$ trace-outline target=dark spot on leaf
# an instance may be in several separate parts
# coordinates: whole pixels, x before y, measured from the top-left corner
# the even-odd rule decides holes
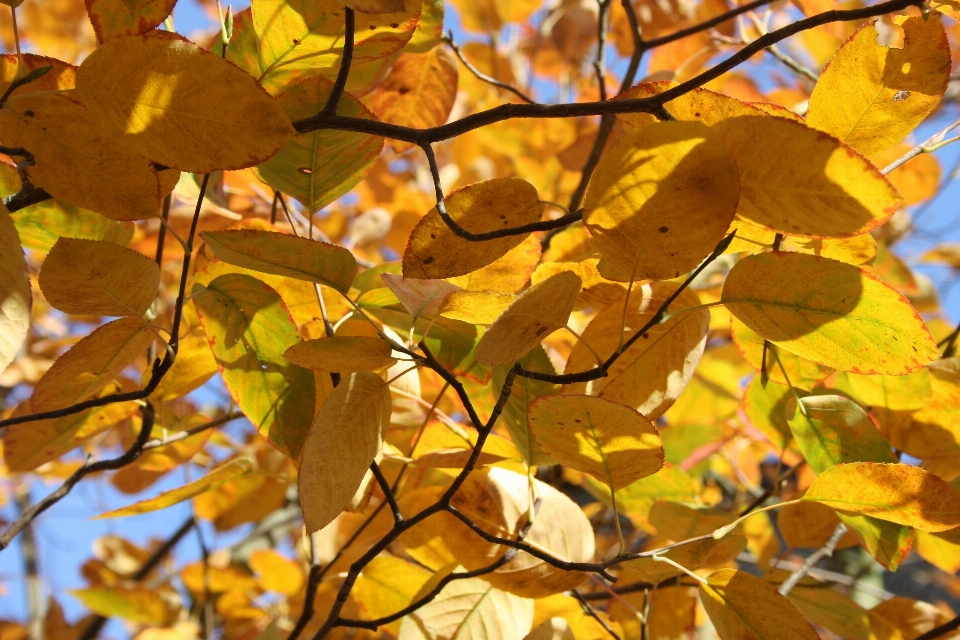
[[[399,28],[399,24],[397,23],[391,23],[390,27],[394,29],[395,29]]]
[[[695,112],[695,117],[700,117],[701,115],[701,113],[699,112]]]
[[[377,26],[371,25],[369,27],[370,30],[375,30]]]
[[[575,419],[576,424],[577,423],[579,423],[582,421],[579,419]]]
[[[436,234],[435,233],[431,233],[430,235],[431,239],[435,239],[436,238]]]
[[[292,42],[294,45],[298,45],[300,44],[300,40],[298,39],[293,39]]]
[[[400,95],[404,95],[408,93],[410,90],[410,88],[405,86],[401,87],[397,90]]]
[[[662,226],[658,229],[660,233],[664,233],[668,232],[669,228],[666,226]]]
[[[548,330],[546,326],[544,326],[537,329],[536,336],[538,337],[545,333]]]
[[[35,113],[31,110],[28,110],[24,112],[24,115],[28,117],[34,117]]]
[[[650,333],[646,332],[641,336],[645,339],[647,339],[649,338],[649,334]]]
[[[423,259],[422,263],[425,265],[428,265],[434,262],[434,258],[432,257],[428,257],[424,259]]]

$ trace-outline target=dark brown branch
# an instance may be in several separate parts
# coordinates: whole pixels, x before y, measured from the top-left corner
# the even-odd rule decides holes
[[[443,40],[452,50],[463,65],[476,77],[482,81],[512,93],[529,104],[539,104],[517,88],[496,79],[483,73],[468,61],[454,41],[452,31],[448,31]]]
[[[960,615],[952,620],[929,631],[915,638],[915,640],[934,640],[950,632],[960,628]]]
[[[181,323],[183,307],[186,296],[186,288],[198,221],[202,204],[209,181],[209,173],[202,179],[199,195],[186,244],[178,293],[174,309],[174,314],[169,345],[170,349],[162,360],[156,359],[153,363],[149,382],[143,389],[131,392],[111,394],[74,404],[64,408],[0,420],[0,428],[39,420],[60,418],[82,412],[87,409],[123,402],[145,400],[155,391],[164,376],[173,365],[179,342],[179,328]]]
[[[320,113],[319,117],[330,117],[335,115],[341,98],[344,93],[352,63],[355,35],[355,13],[353,9],[345,6],[345,26],[344,43],[339,71],[333,88],[323,109]]]
[[[662,105],[699,87],[731,70],[769,46],[811,28],[835,22],[867,19],[922,4],[919,0],[891,0],[873,6],[856,9],[827,11],[767,33],[725,60],[695,77],[660,94],[640,99],[551,105],[507,104],[467,116],[457,121],[431,128],[419,129],[359,118],[315,116],[293,122],[299,133],[322,129],[346,130],[382,136],[405,141],[421,146],[452,138],[484,126],[512,118],[550,118],[591,116],[607,114],[646,112],[656,114]]]
[[[65,480],[60,487],[28,509],[0,535],[0,551],[6,548],[16,536],[20,532],[41,514],[65,497],[75,485],[88,475],[103,471],[119,469],[135,461],[142,454],[144,445],[149,438],[154,422],[154,410],[152,404],[146,403],[141,409],[142,423],[140,431],[136,440],[127,451],[117,458],[84,464]]]
[[[197,524],[195,519],[192,515],[158,548],[150,556],[130,579],[135,582],[139,582],[145,579],[149,574],[186,535]],[[94,640],[108,620],[107,617],[96,615],[76,640]]]
[[[621,640],[618,634],[616,634],[610,626],[599,616],[595,610],[583,597],[580,593],[574,590],[573,595],[581,605],[585,612],[597,621],[614,640]]]
[[[622,347],[614,353],[599,367],[584,372],[569,374],[550,374],[527,370],[521,367],[516,373],[522,377],[562,384],[595,380],[606,376],[609,369],[616,360],[648,331],[662,321],[669,307],[705,268],[723,253],[734,239],[736,231],[727,236],[718,244],[714,250],[662,304],[648,322],[625,341]]]
[[[179,432],[175,433],[164,439],[157,439],[148,441],[144,446],[144,450],[148,450],[162,447],[185,439],[196,434],[222,425],[233,420],[245,417],[242,412],[232,412],[225,415],[198,426]]]
[[[737,7],[720,15],[682,30],[657,38],[647,41],[646,45],[650,49],[664,45],[684,38],[706,30],[719,25],[737,16],[747,12],[764,6],[774,1],[772,0],[754,0],[754,1]]]
[[[371,464],[370,469],[380,488],[385,497],[385,501],[390,507],[393,514],[395,523],[399,525],[404,521],[403,517],[395,496],[389,483],[375,461]]]

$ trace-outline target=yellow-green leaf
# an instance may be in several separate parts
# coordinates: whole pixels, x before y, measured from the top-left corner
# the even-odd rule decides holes
[[[157,171],[148,160],[120,145],[117,139],[100,128],[96,116],[70,97],[51,92],[26,94],[8,101],[0,112],[0,127],[4,132],[4,145],[25,147],[34,155],[35,164],[27,168],[27,173],[34,185],[44,189],[55,198],[102,215],[113,220],[136,220],[156,217],[160,211],[160,189]]]
[[[821,503],[843,512],[868,516],[934,533],[950,530],[960,525],[960,490],[928,471],[907,464],[889,464],[870,462],[838,464],[824,471],[810,487],[802,499]]]
[[[553,464],[552,460],[545,454],[537,443],[531,430],[527,408],[535,398],[556,393],[559,387],[552,383],[525,377],[515,376],[511,393],[503,410],[502,418],[512,441],[528,465],[540,465]],[[537,346],[518,361],[527,370],[545,373],[556,374],[555,369],[542,346]],[[493,389],[502,389],[510,366],[494,367],[492,378]]]
[[[300,501],[304,514],[304,522],[308,532],[318,531],[331,522],[348,506],[380,449],[382,434],[389,425],[391,412],[391,397],[389,388],[379,376],[367,371],[361,371],[344,378],[327,399],[314,420],[304,445],[298,477]]]
[[[712,128],[726,143],[736,159],[740,172],[740,197],[737,216],[755,225],[784,234],[811,237],[849,237],[865,233],[881,225],[895,213],[901,202],[900,196],[890,183],[870,161],[833,137],[790,120],[765,115],[732,118],[717,124]]]
[[[282,233],[256,229],[233,230],[204,232],[200,235],[218,257],[225,262],[256,271],[327,285],[343,293],[348,291],[358,269],[355,258],[348,250],[335,245]]]
[[[580,278],[571,272],[561,272],[525,291],[494,322],[479,341],[474,352],[476,361],[489,366],[508,364],[516,361],[532,349],[551,333],[566,325],[581,285]]]
[[[444,317],[478,325],[491,325],[516,299],[515,295],[491,291],[451,291],[443,300],[439,308],[439,313]]]
[[[643,415],[653,420],[659,418],[679,396],[693,375],[705,347],[711,313],[705,308],[676,315],[666,322],[653,327],[623,352],[608,370],[608,376],[589,383],[574,383],[564,387],[564,393],[586,393],[634,407]],[[569,355],[564,373],[568,374],[591,370],[597,366],[596,358],[586,344],[604,359],[613,355],[620,345],[620,330],[623,325],[625,300],[620,299],[598,313],[582,332],[582,341],[576,344]],[[650,321],[663,302],[680,287],[674,282],[656,282],[634,288],[627,306],[626,323],[623,335],[624,342],[633,337],[640,328]],[[669,308],[668,312],[699,306],[700,302],[695,292],[688,289],[682,292]]]
[[[368,173],[379,158],[383,145],[383,139],[377,136],[351,132],[322,129],[298,135],[285,144],[277,153],[256,167],[257,176],[275,189],[296,198],[310,213],[314,213],[348,192]],[[276,100],[291,121],[313,116],[325,107],[334,83],[322,77],[316,77],[296,84],[279,95]],[[343,93],[338,103],[336,115],[376,120],[373,114],[349,93]]]
[[[202,477],[178,488],[166,491],[152,498],[140,501],[128,506],[113,510],[95,517],[94,519],[125,517],[160,510],[185,501],[248,473],[253,469],[252,459],[241,457],[226,463],[208,473]]]
[[[710,539],[701,540],[669,550],[661,555],[692,571],[718,567],[726,564],[737,557],[746,548],[747,538],[737,534],[730,534],[719,540]],[[671,564],[648,557],[642,557],[622,563],[622,572],[618,577],[625,582],[644,581],[656,584],[683,573]]]
[[[65,313],[113,316],[138,316],[145,313],[156,297],[160,281],[160,269],[156,262],[137,252],[109,242],[61,237],[51,250],[43,264],[39,280],[40,287],[48,303]]]
[[[161,165],[195,173],[250,167],[270,157],[295,134],[294,129],[278,104],[246,73],[221,58],[175,35],[155,32],[144,36],[128,36],[108,40],[84,60],[77,73],[77,94],[102,129],[127,149]]]
[[[795,253],[771,252],[750,256],[742,260],[730,271],[722,292],[722,303],[743,323],[771,342],[802,357],[836,369],[865,374],[904,375],[940,357],[935,342],[920,317],[903,296],[872,275],[854,266],[819,257]]]
[[[0,207],[0,373],[4,370],[15,358],[29,330],[32,295],[25,259],[18,233],[10,216],[4,208]]]
[[[85,0],[86,9],[99,42],[113,37],[144,34],[158,27],[172,12],[177,0]]]
[[[768,583],[747,573],[731,569],[720,569],[709,576],[699,589],[701,601],[721,640],[817,640],[819,636],[796,609]]]
[[[884,151],[902,140],[936,108],[945,92],[951,69],[949,46],[939,16],[933,14],[925,17],[895,18],[904,31],[904,46],[900,49],[879,45],[875,21],[863,26],[840,48],[819,79],[811,96],[807,122],[809,126],[831,134],[869,157]]]
[[[395,556],[382,555],[373,559],[362,571],[358,577],[351,595],[365,619],[376,619],[390,615],[408,606],[433,574],[421,566]],[[399,620],[385,626],[395,634],[399,632],[401,623]]]
[[[559,463],[589,474],[605,483],[614,491],[655,473],[663,466],[664,454],[662,443],[655,425],[632,408],[602,398],[574,395],[554,395],[535,399],[529,406],[530,427],[537,441],[544,450]]]
[[[140,317],[126,317],[111,322],[98,328],[75,344],[55,361],[35,385],[30,401],[34,413],[61,408],[93,397],[115,378],[139,356],[145,352],[147,348],[154,340],[155,335]]]
[[[218,277],[193,298],[202,325],[225,383],[238,407],[272,444],[294,459],[298,459],[314,413],[314,380],[311,372],[287,361],[282,354],[300,339],[296,326],[277,292],[252,276],[240,274],[226,274]]]
[[[453,277],[467,274],[490,264],[524,241],[523,234],[476,242],[468,241],[455,235],[434,208],[420,220],[410,235],[403,259],[403,276],[411,278],[428,279]],[[497,178],[465,187],[449,194],[445,199],[446,212],[459,226],[472,233],[485,233],[504,228],[511,228],[539,221],[544,210],[536,190],[529,182],[516,178]]]
[[[69,593],[78,599],[90,611],[108,618],[115,617],[134,623],[147,625],[166,626],[176,621],[179,608],[169,599],[174,593],[163,593],[156,588],[143,586],[118,586],[102,586],[70,591]]]
[[[665,122],[649,125],[623,138],[603,156],[591,181],[584,204],[584,222],[602,259],[598,267],[600,274],[611,280],[670,279],[690,270],[708,255],[725,235],[736,210],[740,192],[736,161],[720,137],[703,124],[696,122]]]
[[[284,353],[284,357],[291,362],[308,369],[318,369],[345,374],[360,371],[378,371],[398,362],[391,355],[392,349],[386,341],[379,337],[353,336],[335,336],[304,341],[293,345]]]

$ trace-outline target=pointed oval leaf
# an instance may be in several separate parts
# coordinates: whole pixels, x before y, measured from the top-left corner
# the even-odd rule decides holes
[[[707,539],[680,546],[661,554],[691,571],[719,567],[732,561],[746,548],[747,539],[744,535],[729,534],[719,540]],[[622,572],[618,577],[626,582],[643,581],[657,584],[669,578],[683,574],[676,566],[648,557],[642,557],[622,563]]]
[[[868,516],[934,533],[950,530],[960,525],[960,490],[928,471],[907,464],[887,464],[875,462],[857,462],[837,465],[823,472],[806,492],[802,499],[822,503],[842,512]]]
[[[478,325],[490,325],[516,300],[516,296],[511,294],[492,291],[458,291],[447,294],[439,308],[439,313],[444,317]]]
[[[300,500],[304,515],[304,522],[308,532],[318,531],[331,522],[345,509],[357,491],[381,447],[381,434],[389,426],[391,411],[391,398],[389,388],[378,375],[365,371],[361,371],[344,378],[327,399],[314,420],[303,448],[298,481]]]
[[[763,228],[788,235],[822,238],[831,237],[849,237],[865,233],[883,224],[898,210],[902,200],[893,186],[869,160],[833,137],[799,123],[772,116],[746,117],[728,119],[713,127],[733,153],[739,167],[741,192],[737,216]]]
[[[471,242],[457,236],[446,224],[435,208],[423,217],[411,233],[403,259],[403,273],[405,277],[425,279],[446,278],[468,274],[490,264],[524,241],[524,235],[518,235],[477,242]],[[472,233],[484,233],[503,228],[515,227],[539,221],[544,209],[534,185],[517,178],[498,178],[471,185],[450,193],[444,201],[449,216],[463,228]]]
[[[874,276],[854,266],[819,257],[795,253],[772,252],[750,256],[742,260],[730,271],[723,289],[721,300],[734,316],[766,339],[802,357],[836,369],[865,374],[904,375],[938,358],[939,352],[933,339],[920,317],[903,296]]]
[[[220,57],[176,36],[155,32],[144,36],[129,36],[108,40],[84,60],[77,73],[77,94],[102,129],[129,150],[161,165],[195,173],[207,173],[221,169],[238,169],[252,166],[271,156],[294,135],[295,131],[281,108],[250,75]]]
[[[415,318],[422,316],[433,316],[438,314],[442,303],[449,293],[463,291],[460,287],[442,280],[421,280],[385,273],[380,276],[386,285],[397,297],[406,310]]]
[[[21,247],[18,233],[10,216],[4,208],[0,208],[0,373],[4,370],[15,358],[29,330],[32,301],[32,293],[24,253]]]
[[[98,41],[100,42],[113,37],[144,34],[158,27],[172,12],[177,0],[85,0],[86,9]]]
[[[55,361],[38,381],[30,398],[32,410],[38,412],[62,408],[93,397],[117,377],[119,373],[140,356],[155,339],[155,335],[140,317],[129,317],[116,320],[98,328],[75,344]]]
[[[84,240],[60,237],[44,261],[39,280],[40,287],[47,302],[64,313],[115,316],[142,315],[147,311],[157,294],[160,281],[160,269],[157,263],[136,251],[106,241]]]
[[[574,383],[564,387],[564,393],[589,393],[610,400],[636,408],[642,414],[652,420],[659,418],[680,395],[693,375],[705,347],[710,320],[710,310],[699,309],[676,315],[666,322],[655,326],[623,352],[608,370],[608,376],[589,383]],[[620,332],[624,319],[624,300],[620,299],[598,313],[582,332],[582,341],[576,344],[569,355],[564,373],[578,373],[596,368],[596,358],[585,345],[589,345],[602,358],[610,358],[620,345]],[[633,337],[653,316],[665,300],[680,286],[670,282],[655,282],[635,288],[627,305],[626,323],[623,335],[625,341]],[[692,290],[685,289],[667,311],[671,312],[698,306],[701,302]]]
[[[314,380],[311,372],[287,361],[282,354],[301,339],[287,308],[276,291],[253,277],[241,274],[227,274],[218,277],[193,298],[199,318],[227,388],[240,410],[274,446],[294,459],[299,457],[314,411]]]
[[[797,610],[767,582],[744,572],[731,569],[720,569],[709,576],[699,589],[701,601],[722,640],[816,640],[820,637]]]
[[[824,70],[811,95],[807,121],[808,125],[831,134],[869,157],[881,152],[901,141],[935,109],[945,92],[950,76],[950,49],[939,17],[934,14],[925,19],[920,17],[896,18],[904,32],[904,45],[902,49],[880,46],[875,21],[863,26],[847,40]]]
[[[541,447],[559,463],[591,475],[605,483],[614,491],[659,471],[664,462],[663,446],[655,425],[632,408],[602,398],[574,395],[557,395],[537,398],[530,404],[529,411],[531,429]]]
[[[202,232],[201,236],[218,258],[228,263],[256,271],[327,285],[343,293],[347,292],[357,273],[357,263],[350,251],[338,246],[288,234],[256,229],[239,229],[235,230]]]
[[[253,469],[253,462],[250,458],[242,457],[226,463],[211,471],[202,477],[178,488],[166,491],[152,498],[140,501],[128,506],[113,510],[95,517],[94,519],[125,517],[164,509],[192,498],[248,473]]]
[[[117,221],[146,219],[160,215],[160,189],[157,171],[148,160],[121,146],[115,138],[100,129],[96,117],[81,104],[64,95],[45,92],[25,95],[8,101],[0,112],[0,127],[4,132],[4,145],[28,148],[35,156],[35,164],[26,170],[34,186],[44,189],[55,198]]]
[[[603,156],[591,181],[584,204],[584,222],[602,259],[598,267],[601,275],[612,280],[669,279],[693,269],[724,237],[736,211],[740,193],[736,161],[721,138],[700,122],[677,122],[654,123],[626,136]]]
[[[295,364],[308,369],[317,369],[344,374],[360,371],[375,371],[391,366],[397,362],[391,355],[392,349],[386,341],[379,337],[353,336],[335,336],[304,341],[293,345],[284,352],[284,357]]]
[[[274,155],[255,168],[257,176],[275,189],[296,198],[309,212],[314,213],[348,192],[370,171],[378,159],[383,147],[383,138],[354,132],[321,129],[298,135],[288,142]],[[317,77],[296,84],[279,95],[276,100],[291,121],[309,117],[323,110],[334,84],[325,78]],[[376,120],[373,114],[350,93],[343,93],[338,103],[336,115]]]
[[[489,366],[508,364],[516,361],[532,349],[551,333],[566,325],[580,289],[581,279],[573,272],[562,272],[526,290],[494,322],[479,341],[474,352],[476,361]]]

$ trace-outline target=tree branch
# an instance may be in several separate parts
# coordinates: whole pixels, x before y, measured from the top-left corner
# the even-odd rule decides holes
[[[483,73],[467,60],[454,40],[452,29],[444,36],[443,40],[452,50],[463,65],[476,77],[482,81],[512,93],[529,104],[539,104],[517,88],[496,79]]]
[[[836,527],[822,548],[816,551],[807,558],[797,570],[796,570],[783,582],[778,591],[782,596],[786,596],[801,579],[809,573],[819,561],[826,557],[831,557],[836,547],[840,540],[847,531],[847,525],[841,522]]]
[[[341,98],[345,90],[351,68],[354,49],[355,31],[355,13],[353,9],[345,6],[345,26],[344,43],[339,71],[333,88],[323,109],[318,117],[330,117],[335,115]]]

